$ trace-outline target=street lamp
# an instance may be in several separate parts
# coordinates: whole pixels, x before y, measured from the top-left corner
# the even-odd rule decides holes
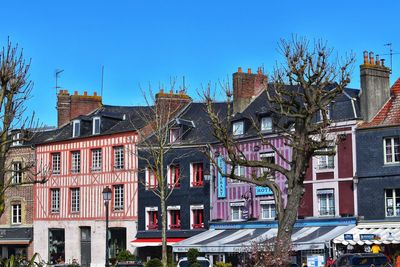
[[[105,204],[106,216],[106,247],[105,267],[109,267],[109,250],[108,239],[109,239],[108,235],[109,213],[109,202],[111,199],[112,194],[112,190],[107,186],[102,191],[104,203]]]

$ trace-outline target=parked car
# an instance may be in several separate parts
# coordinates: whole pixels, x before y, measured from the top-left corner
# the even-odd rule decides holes
[[[341,255],[337,260],[336,259],[335,266],[340,267],[349,267],[353,266],[362,267],[368,267],[372,266],[379,267],[386,267],[391,266],[388,261],[387,257],[383,254],[379,253],[378,254],[368,253],[355,253],[353,254],[347,254]]]
[[[211,263],[207,258],[203,257],[197,257],[197,260],[201,267],[211,267]],[[187,257],[184,257],[179,260],[177,267],[188,267],[190,266],[188,261]]]

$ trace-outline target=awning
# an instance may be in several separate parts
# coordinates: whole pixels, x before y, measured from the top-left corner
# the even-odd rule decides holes
[[[0,239],[0,245],[29,245],[31,241],[32,240],[26,239]]]
[[[391,224],[360,224],[356,226],[342,234],[334,238],[333,242],[337,244],[350,245],[358,245],[387,244],[400,244],[400,224],[393,223]]]
[[[254,228],[252,229],[228,229],[224,230],[218,229],[211,229],[205,232],[182,241],[173,245],[173,252],[185,252],[192,248],[197,248],[201,252],[243,252],[255,242],[257,242],[273,238],[277,233],[277,228]],[[312,226],[306,227],[294,228],[292,236],[293,246],[294,250],[324,249],[326,244],[327,244],[334,238],[352,228],[353,226]]]
[[[131,243],[134,247],[140,247],[157,246],[161,246],[162,244],[162,239],[160,238],[137,238],[139,239],[132,240]],[[172,245],[178,242],[185,240],[185,238],[167,238],[167,245]]]

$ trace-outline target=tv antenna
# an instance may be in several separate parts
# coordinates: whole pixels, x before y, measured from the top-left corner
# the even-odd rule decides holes
[[[393,55],[395,55],[400,54],[400,53],[393,53],[392,44],[393,43],[388,43],[384,44],[384,46],[388,46],[389,48],[389,53],[385,54],[381,54],[384,55],[389,55],[390,57],[390,73],[392,73],[393,59],[392,60]]]
[[[60,74],[65,70],[57,69],[55,71],[55,82],[56,96],[58,93],[58,89],[61,88],[58,84],[58,80],[60,76]]]

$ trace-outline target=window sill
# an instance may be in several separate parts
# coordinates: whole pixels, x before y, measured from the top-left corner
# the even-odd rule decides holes
[[[124,209],[122,208],[118,209],[120,208],[116,209],[114,207],[113,212],[118,213],[120,213],[124,211]]]
[[[316,173],[321,173],[334,172],[335,168],[334,167],[332,168],[327,168],[321,169],[317,168],[316,171]]]

